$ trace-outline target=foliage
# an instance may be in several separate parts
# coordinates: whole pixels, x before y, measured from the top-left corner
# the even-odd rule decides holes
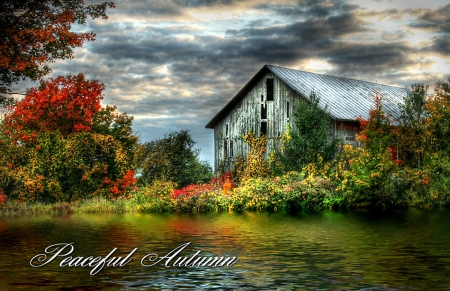
[[[198,184],[192,184],[184,187],[180,189],[175,189],[173,194],[173,198],[186,197],[198,196],[206,192],[212,192],[212,191],[226,195],[229,191],[235,187],[233,180],[232,173],[230,172],[225,172],[225,173],[217,177],[211,179],[210,183]]]
[[[181,189],[175,189],[173,194],[173,198],[178,198],[181,196],[183,196],[187,198],[189,197],[201,195],[202,193],[209,192],[213,190],[213,185],[211,184],[192,184],[187,186],[186,186]]]
[[[28,0],[24,1],[4,0],[0,2],[0,105],[7,99],[4,94],[10,92],[9,88],[12,84],[25,79],[37,80],[51,71],[48,64],[57,59],[73,58],[73,48],[82,46],[85,41],[91,41],[95,39],[95,33],[78,33],[71,31],[73,24],[85,25],[88,16],[93,19],[98,18],[107,19],[106,11],[107,7],[113,8],[114,4],[110,2],[93,5],[85,5],[83,0]]]
[[[374,101],[374,107],[370,110],[368,121],[360,117],[356,120],[360,122],[361,131],[357,138],[363,145],[363,149],[355,148],[349,145],[344,146],[343,151],[338,157],[335,169],[336,173],[334,176],[337,180],[338,185],[337,190],[340,194],[345,204],[349,207],[388,207],[397,202],[392,195],[395,176],[394,174],[398,168],[397,162],[392,157],[392,146],[394,142],[394,128],[389,117],[384,111],[382,107],[382,100],[381,96],[377,94]]]
[[[279,154],[286,171],[294,170],[299,171],[306,165],[310,163],[316,163],[320,160],[325,161],[329,161],[334,157],[339,141],[336,137],[331,137],[331,128],[332,120],[326,108],[322,110],[319,106],[320,99],[314,91],[310,93],[309,100],[304,100],[297,102],[294,113],[294,129],[288,127],[286,134],[282,137],[283,145],[283,152]]]
[[[212,179],[211,183],[215,189],[217,188],[221,189],[224,195],[228,194],[230,190],[236,187],[232,171],[228,171],[219,176]]]
[[[445,155],[450,155],[450,77],[447,82],[437,82],[434,90],[434,94],[430,97],[428,103],[426,104],[426,108],[429,113],[429,117],[427,120],[427,129],[429,130],[431,137],[428,151],[437,152],[441,151]]]
[[[265,177],[269,175],[270,171],[269,165],[265,157],[266,148],[268,139],[264,134],[262,137],[257,138],[251,130],[244,137],[243,135],[243,140],[250,146],[250,150],[247,154],[246,158],[241,157],[237,157],[235,162],[234,169],[234,176],[237,182],[244,182],[250,178]]]
[[[0,190],[0,205],[4,205],[5,201],[5,200],[7,197],[4,193],[3,189],[1,187]]]
[[[76,76],[62,76],[46,81],[42,81],[39,88],[33,88],[28,91],[26,96],[13,107],[13,111],[5,117],[4,124],[7,129],[5,134],[17,137],[17,141],[26,141],[28,138],[27,132],[37,133],[47,131],[59,131],[65,137],[73,133],[91,131],[94,114],[100,111],[101,107],[100,102],[103,99],[102,92],[106,86],[95,81],[85,80],[83,73]],[[17,136],[18,133],[24,133],[24,136]]]
[[[190,212],[194,211],[198,212],[209,211],[225,211],[229,209],[230,197],[223,195],[219,192],[215,191],[205,191],[196,195],[188,197],[182,196],[175,200],[175,210],[178,211]]]
[[[102,97],[101,90],[105,87],[95,81],[86,81],[81,74],[75,77],[60,77],[43,83],[40,88],[30,90],[28,95],[14,106],[10,114],[5,116],[0,142],[2,152],[0,167],[0,185],[9,197],[25,201],[72,201],[92,195],[100,195],[113,198],[126,195],[135,180],[135,151],[137,140],[131,128],[132,118],[125,113],[118,114],[113,107],[102,108],[99,103]]]
[[[175,201],[172,196],[174,192],[175,184],[176,183],[158,180],[154,180],[151,184],[147,184],[136,189],[130,193],[130,203],[132,206],[132,208],[139,212],[152,212],[173,211],[174,209]]]
[[[182,130],[178,132],[173,132],[167,135],[162,139],[146,142],[139,147],[138,154],[138,165],[140,172],[140,176],[139,180],[140,184],[151,184],[154,180],[170,181],[174,182],[181,188],[190,184],[209,182],[212,177],[212,169],[207,162],[203,162],[199,160],[199,150],[193,149],[194,143],[188,130]]]
[[[383,153],[391,146],[395,143],[394,136],[394,128],[391,122],[390,116],[386,114],[382,106],[382,96],[377,93],[374,102],[374,107],[369,112],[369,119],[365,121],[362,117],[358,117],[356,120],[360,123],[361,131],[357,138],[364,146],[364,150],[371,154],[378,154]]]
[[[423,157],[428,136],[426,128],[426,119],[428,114],[426,110],[427,87],[422,84],[413,84],[405,99],[404,104],[399,104],[401,112],[396,129],[396,131],[398,154],[405,165],[411,167],[416,168],[420,166],[420,161],[423,161]]]
[[[387,149],[383,152],[372,153],[366,150],[355,150],[350,146],[344,148],[343,156],[353,155],[353,159],[348,160],[348,168],[341,173],[343,179],[337,189],[341,194],[343,199],[347,206],[352,207],[379,207],[377,206],[388,207],[394,203],[392,195],[392,181],[396,177],[392,175],[397,171],[397,163],[391,159],[391,152]],[[354,151],[350,154],[346,151]]]
[[[233,191],[231,198],[231,202],[230,209],[239,211],[244,210],[267,210],[272,211],[277,210],[278,206],[283,202],[282,192],[276,186],[274,181],[268,178],[250,178],[250,177],[245,180],[241,186]]]

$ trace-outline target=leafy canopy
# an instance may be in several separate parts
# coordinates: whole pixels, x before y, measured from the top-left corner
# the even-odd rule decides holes
[[[72,32],[72,24],[85,25],[87,17],[107,19],[106,11],[107,7],[114,8],[114,4],[109,2],[93,5],[85,5],[83,0],[2,0],[0,4],[0,105],[9,99],[3,94],[10,93],[10,86],[18,81],[27,79],[36,80],[47,74],[52,70],[47,65],[57,59],[73,58],[73,48],[81,47],[85,41],[95,40],[95,33],[91,32],[83,33]]]
[[[33,88],[29,90],[25,98],[18,102],[13,108],[14,109],[5,119],[4,123],[13,133],[25,130],[36,132],[49,131],[54,131],[58,130],[64,137],[76,132],[87,132],[91,130],[94,114],[100,111],[101,107],[100,102],[103,98],[102,92],[105,86],[97,81],[87,81],[82,73],[76,76],[60,77],[46,81],[42,81],[39,88]]]
[[[311,163],[318,163],[330,160],[334,157],[337,145],[339,141],[336,137],[332,136],[332,120],[326,106],[324,110],[319,107],[320,97],[313,91],[310,95],[308,100],[302,100],[297,102],[294,114],[294,125],[293,129],[288,128],[287,134],[283,138],[284,151],[281,159],[286,171],[292,170],[301,171],[304,166]]]
[[[429,115],[426,109],[427,99],[427,91],[428,87],[421,84],[413,84],[404,101],[404,104],[399,104],[401,114],[398,121],[399,123],[396,129],[397,148],[400,158],[405,165],[415,168],[419,167],[425,151],[427,135],[426,122]]]
[[[169,133],[164,138],[146,142],[140,146],[138,156],[138,167],[140,171],[140,183],[145,184],[151,184],[157,180],[176,182],[180,189],[190,184],[210,182],[212,175],[212,169],[210,165],[203,161],[199,161],[199,149],[193,149],[194,143],[188,130],[180,130],[182,131]]]
[[[39,88],[29,90],[27,96],[12,107],[12,111],[6,115],[0,131],[0,186],[8,197],[24,201],[72,201],[92,195],[100,195],[114,198],[126,195],[135,180],[135,153],[138,139],[134,134],[131,128],[133,118],[124,113],[118,113],[113,106],[102,107],[99,102],[103,97],[102,92],[104,85],[94,81],[85,80],[83,74],[75,76],[59,77],[42,83]]]

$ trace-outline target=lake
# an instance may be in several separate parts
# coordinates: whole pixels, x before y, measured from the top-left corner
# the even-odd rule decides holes
[[[61,216],[34,216],[11,218],[0,218],[0,269],[1,273],[0,290],[279,290],[450,290],[450,210],[423,210],[411,209],[386,213],[361,211],[304,213],[299,214],[246,212],[242,213],[102,214],[77,214]],[[213,256],[236,257],[240,259],[234,265],[218,267],[165,267],[166,260],[155,266],[143,267],[140,259],[149,254],[156,254],[163,257],[178,247],[190,242],[182,252],[185,258],[199,251],[199,256]],[[118,248],[112,255],[124,258],[123,267],[105,267],[95,275],[89,275],[93,267],[61,267],[60,263],[69,256],[88,258],[108,255],[114,248]],[[30,259],[45,252],[46,248],[52,245],[70,243],[74,250],[69,255],[69,245],[64,249],[59,245],[60,255],[41,267],[31,267]],[[47,261],[58,250],[55,245],[53,253],[47,253]],[[134,250],[127,263],[124,259]],[[35,258],[33,264],[44,264]]]

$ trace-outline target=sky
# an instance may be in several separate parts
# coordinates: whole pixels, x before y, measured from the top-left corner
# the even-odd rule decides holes
[[[447,1],[363,0],[359,1],[333,0],[329,1],[299,0],[260,1],[250,0],[121,0],[115,2],[116,8],[108,10],[109,20],[91,20],[83,27],[74,27],[75,31],[96,32],[96,40],[76,49],[74,59],[57,61],[51,65],[52,71],[50,77],[81,73],[106,85],[103,104],[116,105],[119,111],[134,116],[133,128],[139,134],[141,143],[162,137],[168,133],[185,129],[189,130],[202,159],[213,165],[213,130],[204,127],[265,64],[269,64],[317,73],[357,79],[408,88],[415,83],[434,85],[438,80],[447,80],[450,76],[450,5]]]

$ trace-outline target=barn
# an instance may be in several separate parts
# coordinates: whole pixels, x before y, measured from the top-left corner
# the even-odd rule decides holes
[[[319,106],[323,109],[327,109],[333,120],[330,126],[330,135],[336,135],[340,129],[345,143],[357,144],[355,137],[360,128],[355,118],[359,116],[368,119],[369,111],[374,104],[374,99],[377,94],[382,97],[383,109],[395,118],[400,114],[399,106],[407,95],[407,89],[370,82],[346,78],[313,73],[270,65],[264,65],[256,74],[211,120],[206,126],[206,128],[214,129],[214,166],[216,170],[222,162],[226,169],[231,169],[236,156],[245,156],[249,149],[248,145],[240,138],[251,130],[259,136],[264,134],[268,137],[267,152],[270,152],[272,148],[279,145],[279,138],[285,131],[288,124],[293,125],[293,109],[297,101],[306,101],[313,90],[320,98]]]

